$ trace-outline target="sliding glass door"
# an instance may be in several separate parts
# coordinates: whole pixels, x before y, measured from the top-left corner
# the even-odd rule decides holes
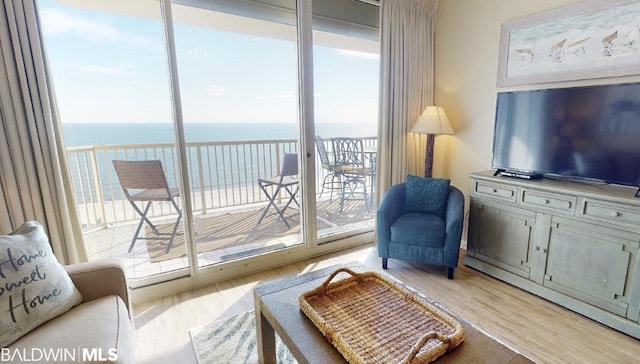
[[[237,2],[222,1],[194,2],[194,6],[174,4],[172,8],[175,42],[183,115],[183,124],[187,143],[188,171],[191,182],[195,236],[195,246],[199,266],[218,264],[276,251],[300,244],[301,221],[299,164],[297,74],[295,0],[279,1],[277,6],[252,3],[250,7],[242,9]]]
[[[379,62],[378,7],[367,3],[347,0],[313,0],[313,66],[315,121],[315,130],[318,164],[316,169],[318,194],[317,199],[318,238],[321,243],[330,241],[359,232],[372,231],[376,207],[374,202],[378,114]]]
[[[137,171],[134,166],[118,174],[113,161],[157,161],[170,189],[178,189],[180,174],[174,132],[163,22],[159,2],[154,0],[137,0],[135,9],[95,1],[96,8],[86,9],[80,1],[39,0],[37,6],[51,75],[53,79],[74,186],[75,197],[89,260],[118,256],[124,259],[129,277],[138,279],[162,273],[174,272],[188,266],[187,258],[173,253],[185,247],[183,218],[178,219],[183,199],[176,196],[175,200],[155,195],[152,201],[141,198],[127,198],[124,187],[132,197],[144,187],[149,178],[143,174],[146,168]],[[141,179],[142,184],[123,185],[123,179]],[[165,259],[169,255],[177,259]]]
[[[372,231],[377,113],[377,7],[357,1],[321,0],[141,0],[134,3],[103,0],[37,0],[50,69],[55,85],[85,241],[91,260],[115,255],[125,260],[134,286],[145,286],[165,280],[226,271],[241,272],[246,266],[265,267],[348,246],[350,241],[330,246],[323,243]],[[149,202],[131,195],[145,190],[127,191],[113,161],[159,161],[169,197]],[[349,197],[343,186],[350,177],[338,171],[325,169],[318,147],[322,144],[330,161],[336,162],[336,138],[358,139],[366,156],[366,174],[351,182],[363,183],[361,201]],[[334,178],[335,191],[321,190],[331,173]]]

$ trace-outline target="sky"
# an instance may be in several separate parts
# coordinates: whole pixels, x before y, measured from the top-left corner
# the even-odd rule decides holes
[[[129,16],[72,8],[51,0],[37,0],[45,46],[63,123],[164,122],[171,121],[170,91],[162,23],[158,19]],[[184,122],[295,122],[297,118],[297,71],[295,42],[261,36],[227,32],[209,28],[175,23],[174,30]],[[377,123],[379,58],[376,54],[319,46],[314,46],[314,102],[316,123]]]

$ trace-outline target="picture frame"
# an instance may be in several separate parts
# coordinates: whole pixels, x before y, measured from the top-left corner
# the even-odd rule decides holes
[[[575,4],[503,23],[501,29],[497,83],[498,87],[631,75],[640,73],[640,0],[587,0]]]

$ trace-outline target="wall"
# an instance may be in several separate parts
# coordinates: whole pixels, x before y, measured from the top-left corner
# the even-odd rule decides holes
[[[436,29],[435,68],[435,103],[445,109],[456,134],[452,136],[440,136],[436,138],[434,176],[443,176],[451,179],[453,184],[463,191],[468,199],[470,188],[469,173],[490,169],[491,162],[496,92],[517,89],[525,89],[640,81],[640,76],[599,79],[503,88],[496,88],[501,23],[559,7],[570,5],[579,2],[572,0],[440,0]]]

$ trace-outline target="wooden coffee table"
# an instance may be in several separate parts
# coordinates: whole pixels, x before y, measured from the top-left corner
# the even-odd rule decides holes
[[[297,276],[259,285],[254,290],[258,350],[260,362],[267,364],[276,363],[275,340],[275,331],[300,364],[307,363],[346,363],[345,359],[321,334],[318,330],[299,308],[298,297],[303,293],[319,286],[334,271],[341,266],[335,266]],[[436,363],[534,363],[525,357],[498,342],[472,326],[464,320],[456,317],[463,325],[465,332],[465,340],[459,347],[438,359]],[[345,265],[356,272],[363,272],[369,269],[357,263]],[[427,298],[431,302],[441,308],[441,306]],[[343,277],[339,275],[334,281]]]

